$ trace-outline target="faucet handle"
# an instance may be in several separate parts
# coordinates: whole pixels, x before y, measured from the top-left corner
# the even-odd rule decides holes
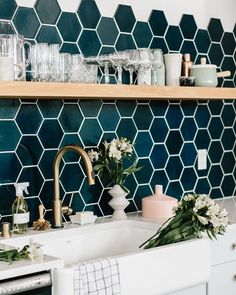
[[[71,207],[67,206],[62,206],[61,210],[62,214],[72,215],[71,214],[73,213],[73,209]]]

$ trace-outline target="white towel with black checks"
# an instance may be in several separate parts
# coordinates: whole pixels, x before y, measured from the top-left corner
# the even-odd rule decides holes
[[[88,262],[80,263],[74,267],[74,295],[120,295],[120,282],[119,269],[117,261],[115,258],[101,258],[103,259],[92,260]]]

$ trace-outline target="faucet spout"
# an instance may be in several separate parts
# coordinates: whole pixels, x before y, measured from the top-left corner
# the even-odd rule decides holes
[[[59,150],[55,158],[53,167],[54,173],[54,190],[53,211],[53,223],[52,227],[55,228],[59,228],[63,227],[62,220],[62,212],[64,213],[68,212],[71,213],[71,209],[69,207],[63,206],[63,210],[62,207],[62,203],[60,197],[59,173],[59,169],[61,160],[64,154],[68,151],[73,151],[78,153],[82,158],[85,165],[86,175],[87,173],[88,184],[91,185],[95,184],[95,178],[93,170],[92,164],[88,155],[85,150],[81,147],[77,145],[67,145]]]

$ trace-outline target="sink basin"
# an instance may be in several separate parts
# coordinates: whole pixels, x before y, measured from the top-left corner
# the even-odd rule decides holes
[[[82,261],[110,256],[116,256],[119,266],[121,285],[121,295],[150,295],[165,294],[180,289],[203,283],[208,281],[210,273],[210,247],[208,239],[201,239],[145,250],[139,249],[139,245],[156,232],[158,227],[157,223],[153,223],[137,220],[109,221],[96,224],[80,226],[68,224],[63,230],[51,230],[45,233],[34,232],[29,235],[10,239],[2,242],[15,246],[20,247],[28,243],[31,237],[35,241],[42,244],[44,253],[48,255],[64,259],[65,267],[54,270],[54,294],[58,295],[73,294],[73,270],[72,265]]]
[[[114,256],[136,252],[140,252],[139,245],[155,233],[158,225],[150,223],[131,220],[125,220],[123,221],[109,222],[92,225],[78,226],[67,224],[63,230],[52,230],[45,232],[32,232],[34,235],[24,236],[18,236],[4,242],[13,246],[21,247],[28,243],[32,237],[34,241],[43,245],[43,252],[48,255],[63,258],[64,262],[67,266],[83,261],[93,259],[109,256]]]

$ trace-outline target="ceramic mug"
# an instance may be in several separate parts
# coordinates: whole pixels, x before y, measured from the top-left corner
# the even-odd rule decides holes
[[[180,85],[179,78],[181,75],[182,58],[182,54],[178,53],[170,53],[168,54],[164,54],[164,58],[166,71],[166,85],[169,86],[178,86]]]

